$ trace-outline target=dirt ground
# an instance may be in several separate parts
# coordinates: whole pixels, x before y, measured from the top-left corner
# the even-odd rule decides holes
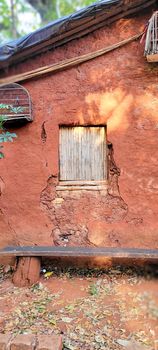
[[[158,350],[158,284],[156,267],[148,269],[144,272],[142,268],[127,268],[114,267],[108,270],[92,269],[88,269],[58,268],[50,266],[46,266],[42,272],[39,283],[30,288],[18,288],[13,286],[11,279],[11,272],[4,273],[3,265],[1,266],[0,273],[0,332],[4,333],[8,332],[17,333],[40,333],[49,334],[54,333],[63,335],[64,347],[65,350],[77,350],[82,349],[87,350],[104,349],[153,350]]]

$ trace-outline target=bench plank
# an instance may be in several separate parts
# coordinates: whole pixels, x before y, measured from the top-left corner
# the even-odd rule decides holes
[[[154,260],[158,261],[158,249],[149,249],[127,248],[115,248],[99,247],[95,248],[87,247],[76,247],[42,246],[19,246],[17,247],[6,247],[0,250],[0,256],[14,256],[18,257],[23,256],[28,257],[26,256],[42,257],[46,256],[51,257],[93,257],[122,258],[141,259],[145,259]]]

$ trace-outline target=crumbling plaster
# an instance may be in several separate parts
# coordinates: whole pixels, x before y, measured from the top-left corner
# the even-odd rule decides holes
[[[65,71],[25,82],[23,84],[30,94],[33,104],[34,122],[21,127],[13,129],[19,137],[11,144],[4,144],[5,159],[1,161],[0,229],[1,233],[0,241],[1,247],[8,244],[43,245],[95,245],[138,247],[153,247],[158,246],[157,232],[158,228],[156,216],[158,208],[157,163],[157,139],[158,121],[157,112],[158,108],[157,91],[157,67],[150,68],[143,55],[143,49],[138,41],[99,58]],[[59,125],[64,124],[84,125],[85,124],[96,125],[107,124],[107,137],[109,141],[108,166],[109,177],[108,184],[108,190],[104,192],[76,191],[56,191],[59,173],[58,147],[59,143]],[[64,46],[33,58],[10,69],[7,74],[15,74],[36,68],[44,65],[89,52],[119,41],[141,31],[149,17],[149,12],[136,18],[121,20],[106,28],[101,29],[79,40],[75,40]]]
[[[120,170],[118,169],[114,160],[112,143],[108,142],[107,149],[108,147],[108,163],[107,165],[109,174],[107,187],[103,190],[99,191],[90,190],[72,190],[54,191],[54,189],[58,184],[58,177],[49,177],[46,188],[42,191],[41,198],[41,206],[45,209],[53,224],[52,235],[53,241],[55,245],[64,245],[62,246],[71,245],[95,245],[95,242],[92,242],[89,237],[89,228],[93,220],[97,220],[99,222],[111,223],[112,222],[118,222],[126,217],[128,210],[127,204],[124,202],[119,193],[118,178],[120,174]]]

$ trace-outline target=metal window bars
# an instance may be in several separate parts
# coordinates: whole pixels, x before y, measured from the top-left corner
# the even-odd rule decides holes
[[[16,83],[0,86],[0,115],[3,119],[5,121],[12,121],[25,120],[29,121],[29,122],[33,120],[32,109],[32,105],[30,96],[27,90],[22,86]]]
[[[146,34],[145,47],[145,56],[158,54],[158,11],[156,11],[152,16],[149,21]]]

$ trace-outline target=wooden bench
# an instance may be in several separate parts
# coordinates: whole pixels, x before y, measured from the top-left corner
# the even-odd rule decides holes
[[[6,247],[0,250],[0,257],[17,257],[17,267],[13,277],[13,281],[15,285],[22,286],[30,285],[36,283],[39,279],[40,272],[41,268],[41,257],[52,257],[57,258],[61,257],[68,258],[87,258],[104,257],[105,259],[109,259],[113,262],[121,264],[125,262],[132,263],[134,264],[140,262],[144,264],[158,264],[158,249],[149,249],[127,248],[113,248],[99,247],[95,248],[87,247],[75,247],[43,246],[19,246],[15,247]]]

